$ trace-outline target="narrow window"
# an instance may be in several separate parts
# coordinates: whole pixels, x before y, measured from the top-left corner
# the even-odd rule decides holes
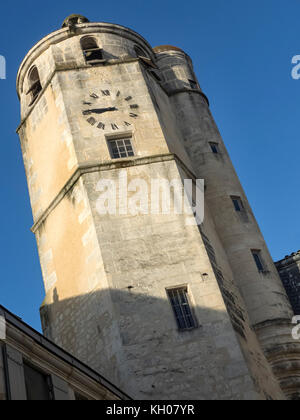
[[[260,272],[264,272],[265,270],[264,264],[262,259],[261,252],[260,250],[252,250],[252,254],[258,270]]]
[[[179,330],[186,330],[196,328],[197,324],[192,312],[189,301],[187,287],[183,287],[177,288],[167,290],[167,293],[170,300]]]
[[[31,94],[31,101],[29,105],[29,106],[33,105],[42,89],[42,85],[41,84],[38,70],[36,66],[34,66],[30,71],[28,76],[29,80],[29,89],[26,95]]]
[[[51,385],[51,379],[49,375],[43,373],[39,370],[32,366],[24,362],[24,369],[26,392],[27,396],[27,400],[32,401],[45,401],[52,400]]]
[[[134,156],[134,152],[131,140],[131,138],[126,138],[124,139],[120,139],[110,140],[108,141],[111,157],[114,159],[131,157]]]
[[[217,143],[211,142],[210,145],[211,149],[214,154],[218,154],[220,153],[219,148],[219,144]]]
[[[189,83],[191,88],[195,90],[198,89],[198,83],[196,81],[189,79]]]
[[[242,201],[240,197],[231,196],[233,197],[231,197],[235,210],[238,212],[243,212],[245,209]]]
[[[103,60],[103,55],[101,47],[100,49],[99,47],[96,39],[92,37],[86,37],[82,39],[81,40],[81,46],[86,62],[90,64],[95,64],[98,62]]]

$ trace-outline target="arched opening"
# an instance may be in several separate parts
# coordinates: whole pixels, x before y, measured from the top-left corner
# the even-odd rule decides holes
[[[134,47],[135,52],[137,56],[137,57],[148,58],[149,58],[147,53],[140,47],[136,45]]]
[[[42,85],[41,84],[38,70],[36,66],[34,66],[30,71],[28,76],[29,82],[29,89],[26,95],[31,94],[31,101],[29,105],[29,106],[33,105],[42,89]]]
[[[103,59],[103,55],[102,50],[99,46],[96,39],[93,37],[85,37],[81,39],[81,46],[83,53],[86,62],[90,64],[96,63]]]
[[[136,54],[138,59],[143,63],[150,72],[157,80],[158,81],[162,81],[155,70],[158,68],[149,56],[145,51],[144,49],[143,49],[139,46],[135,45],[134,48]]]

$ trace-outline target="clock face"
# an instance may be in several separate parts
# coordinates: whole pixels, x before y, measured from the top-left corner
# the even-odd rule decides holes
[[[83,101],[84,108],[81,112],[86,119],[87,123],[99,130],[107,130],[114,131],[128,129],[139,116],[138,112],[139,110],[139,105],[137,104],[132,96],[123,94],[120,90],[112,93],[110,90],[103,90],[91,93],[88,99]]]

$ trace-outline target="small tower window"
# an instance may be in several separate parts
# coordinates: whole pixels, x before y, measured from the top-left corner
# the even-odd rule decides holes
[[[264,263],[262,259],[261,250],[252,250],[252,254],[258,270],[260,272],[265,272],[265,268]]]
[[[95,64],[98,62],[103,60],[103,53],[101,48],[99,48],[98,44],[96,39],[92,37],[86,37],[82,39],[81,40],[81,46],[83,53],[86,62],[90,64]]]
[[[199,89],[198,88],[198,83],[196,81],[189,79],[189,83],[191,88],[195,90]]]
[[[219,154],[220,152],[219,148],[219,144],[217,143],[211,142],[210,145],[211,149],[214,154]]]
[[[189,302],[188,293],[187,287],[176,288],[167,290],[167,293],[178,325],[178,329],[182,331],[192,329],[197,327],[197,323],[193,315],[191,307]]]
[[[124,139],[120,139],[110,140],[108,141],[110,152],[112,159],[116,159],[123,158],[132,157],[134,156],[134,152],[131,141],[131,138],[126,138]]]
[[[33,105],[42,89],[42,85],[41,84],[38,70],[36,66],[34,66],[30,71],[28,76],[29,80],[29,85],[30,87],[26,95],[31,94],[31,101],[29,105],[29,106]]]
[[[235,209],[237,212],[241,212],[245,211],[245,209],[242,201],[240,197],[232,196],[231,198]]]

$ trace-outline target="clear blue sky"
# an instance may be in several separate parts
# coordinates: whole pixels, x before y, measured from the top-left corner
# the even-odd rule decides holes
[[[107,2],[91,0],[87,2],[72,0],[45,2],[32,0],[28,2],[5,2],[1,4],[0,55],[5,55],[7,62],[7,81],[0,80],[1,164],[1,200],[0,275],[1,281],[0,302],[36,328],[40,327],[38,310],[44,295],[42,280],[34,236],[30,231],[32,217],[19,142],[15,130],[19,123],[19,105],[15,90],[15,79],[19,64],[26,53],[42,37],[59,28],[65,17],[73,12],[83,14],[93,21],[103,21],[117,23],[132,28],[141,34],[153,45],[171,44],[181,47],[192,57],[201,86],[210,99],[211,108],[274,259],[279,259],[300,248],[299,205],[299,170],[300,144],[299,140],[300,82],[291,78],[291,58],[300,53],[300,39],[299,28],[300,6],[299,0],[192,0],[184,2],[176,0],[151,1],[119,0]]]

